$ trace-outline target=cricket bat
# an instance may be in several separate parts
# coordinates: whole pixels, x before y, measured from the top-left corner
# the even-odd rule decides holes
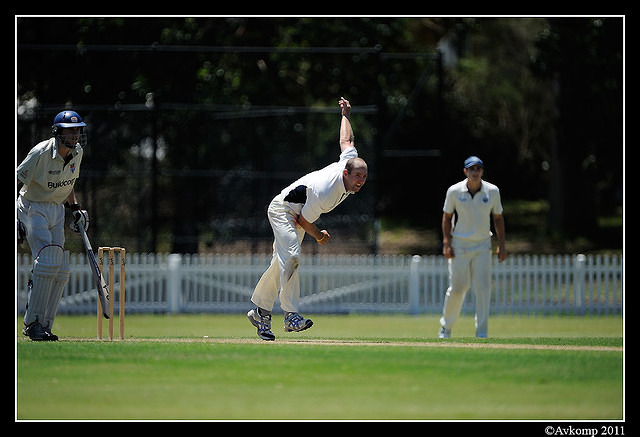
[[[106,320],[110,318],[108,303],[109,298],[108,287],[101,273],[86,232],[83,225],[79,226],[86,252],[89,264],[93,274],[96,284],[98,296],[100,302],[103,315]]]

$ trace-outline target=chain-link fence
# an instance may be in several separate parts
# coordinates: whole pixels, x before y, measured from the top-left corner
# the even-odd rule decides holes
[[[124,90],[118,101],[109,104],[83,103],[71,105],[87,122],[88,144],[75,190],[90,219],[89,235],[96,245],[119,245],[136,252],[204,253],[220,251],[270,253],[272,236],[266,217],[266,208],[272,197],[297,178],[336,161],[339,155],[339,109],[336,95],[334,105],[296,106],[260,105],[239,102],[233,105],[208,103],[178,103],[165,101],[161,93],[147,93],[144,103],[134,103]],[[423,128],[434,120],[424,114],[434,109],[424,104],[424,100],[437,100],[440,55],[431,53],[403,55],[384,54],[378,49],[329,48],[313,51],[270,48],[271,52],[257,56],[279,65],[280,71],[294,59],[304,58],[315,73],[336,74],[329,68],[343,61],[361,68],[375,68],[386,83],[372,87],[366,84],[352,84],[352,123],[359,153],[370,165],[366,188],[320,219],[319,225],[328,228],[334,237],[331,250],[347,253],[376,253],[377,220],[381,210],[403,216],[404,208],[413,217],[426,212],[417,185],[428,171],[432,184],[440,184],[437,144],[427,144]],[[250,50],[229,54],[221,48],[204,47],[166,53],[149,54],[149,47],[82,46],[84,56],[75,56],[78,68],[96,69],[96,59],[88,55],[97,51],[111,63],[123,65],[133,52],[139,51],[141,75],[168,80],[173,63],[208,66],[207,57],[233,56],[235,68],[255,69],[256,53]],[[49,105],[22,97],[18,104],[17,141],[17,165],[34,145],[50,136],[51,121],[64,106]],[[18,53],[25,66],[46,48],[26,45]],[[431,209],[437,223],[444,186],[438,186],[438,196]],[[68,232],[67,247],[81,253],[80,241]],[[77,47],[60,46],[56,50],[73,53]],[[151,73],[155,67],[168,69],[161,75]],[[211,71],[224,77],[228,72]]]

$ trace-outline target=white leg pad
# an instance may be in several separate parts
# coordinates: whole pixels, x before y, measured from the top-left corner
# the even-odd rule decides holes
[[[54,286],[64,258],[64,252],[61,246],[53,245],[49,245],[42,248],[34,261],[33,268],[33,285],[29,297],[24,319],[24,324],[27,326],[37,321],[43,324],[50,296]]]
[[[63,253],[63,261],[59,271],[54,280],[53,286],[48,299],[44,317],[44,321],[43,325],[50,333],[52,328],[54,319],[55,319],[63,293],[68,283],[70,275],[69,252],[65,250]]]

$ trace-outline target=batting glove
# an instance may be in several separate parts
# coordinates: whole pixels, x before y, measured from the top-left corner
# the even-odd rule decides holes
[[[72,211],[72,214],[75,220],[70,224],[70,228],[75,232],[80,232],[80,226],[82,226],[86,232],[89,226],[89,218],[87,210],[83,210],[79,204],[74,204],[69,206]]]

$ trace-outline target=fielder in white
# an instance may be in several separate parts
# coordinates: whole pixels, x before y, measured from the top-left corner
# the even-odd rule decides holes
[[[470,156],[464,163],[465,180],[451,186],[447,191],[443,211],[442,225],[443,235],[443,255],[448,259],[450,284],[446,292],[442,315],[440,322],[439,338],[450,338],[451,329],[457,320],[467,291],[473,286],[475,298],[475,317],[476,337],[485,338],[488,334],[488,324],[491,296],[491,241],[490,218],[493,214],[494,225],[498,240],[497,255],[499,262],[503,262],[507,255],[505,244],[505,228],[500,193],[498,187],[483,180],[484,164],[477,156]]]
[[[53,137],[37,144],[17,168],[18,185],[20,189],[16,204],[17,210],[18,241],[21,242],[26,237],[34,259],[32,273],[31,287],[24,319],[23,334],[35,341],[54,341],[59,338],[51,331],[63,292],[68,282],[70,273],[69,260],[69,252],[64,249],[65,237],[64,233],[65,205],[71,209],[74,220],[70,227],[78,233],[81,225],[87,230],[89,221],[87,211],[83,210],[77,200],[73,187],[79,175],[86,137],[84,133],[85,124],[80,116],[74,111],[63,111],[56,115],[52,129]]]
[[[313,223],[324,213],[331,211],[351,194],[357,193],[365,183],[368,172],[366,162],[358,156],[354,143],[354,138],[350,121],[351,105],[346,99],[340,98],[339,103],[341,110],[341,119],[339,141],[341,152],[339,161],[304,176],[281,191],[269,204],[267,215],[274,234],[273,257],[270,265],[259,280],[252,295],[251,300],[257,307],[246,314],[249,320],[257,329],[257,334],[262,340],[275,341],[275,336],[271,331],[271,314],[275,301],[279,296],[281,307],[284,312],[284,332],[294,332],[306,330],[314,323],[298,314],[298,304],[300,296],[300,285],[298,273],[302,243],[305,233],[311,234],[321,246],[327,244],[332,236],[325,230],[321,230]]]

